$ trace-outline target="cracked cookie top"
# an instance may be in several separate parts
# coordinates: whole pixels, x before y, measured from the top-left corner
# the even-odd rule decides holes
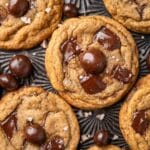
[[[114,18],[125,26],[129,29],[136,32],[147,33],[147,34],[150,33],[150,0],[103,0],[106,7],[109,12]]]
[[[45,150],[49,149],[54,150],[54,149],[61,150],[69,150],[76,149],[79,139],[79,128],[77,120],[72,110],[69,105],[64,102],[60,97],[54,94],[45,91],[40,88],[36,87],[27,87],[17,91],[6,94],[0,101],[0,141],[1,139],[0,149],[11,150],[22,150],[20,149],[29,150]]]
[[[56,28],[61,18],[62,13],[63,1],[64,0],[10,0],[1,0],[0,3],[0,48],[11,50],[27,49],[31,48],[35,46],[44,40],[50,37],[52,33]]]
[[[98,16],[92,16],[88,17],[83,17],[75,19],[70,19],[65,22],[59,29],[55,31],[52,37],[49,45],[47,49],[46,54],[45,63],[48,76],[50,79],[52,84],[57,91],[71,104],[76,107],[88,109],[92,109],[105,107],[111,105],[122,98],[122,97],[130,88],[134,82],[136,78],[138,70],[138,60],[137,49],[135,43],[133,39],[126,29],[116,22],[106,17]]]
[[[150,138],[150,89],[149,87],[150,75],[146,75],[148,76],[144,77],[138,81],[137,85],[135,86],[129,95],[126,102],[124,104],[121,109],[120,114],[119,121],[120,119],[120,127],[124,137],[126,137],[125,138],[131,149],[142,150],[149,150],[150,148],[150,142],[149,144]]]

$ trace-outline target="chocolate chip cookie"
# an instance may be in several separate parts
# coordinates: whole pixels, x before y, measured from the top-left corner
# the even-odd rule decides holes
[[[56,28],[61,18],[62,14],[63,0],[39,0],[41,1],[35,0],[1,0],[0,3],[0,48],[2,48],[6,50],[11,50],[28,49],[33,47],[40,43],[44,40],[50,37],[52,33]]]
[[[118,147],[113,145],[109,145],[109,146],[102,147],[94,146],[91,147],[87,150],[122,150]]]
[[[106,8],[113,17],[115,19],[121,23],[129,29],[136,32],[144,33],[149,34],[150,32],[150,0],[103,0],[106,7]]]
[[[60,97],[54,94],[47,92],[42,89],[38,87],[26,87],[17,91],[6,94],[0,101],[0,141],[1,139],[0,149],[11,150],[19,150],[23,149],[28,150],[50,150],[48,149],[55,150],[72,150],[76,149],[78,144],[79,138],[79,128],[77,120],[72,110],[69,105],[64,102]]]
[[[139,80],[137,84],[129,95],[126,102],[124,104],[121,109],[120,114],[120,127],[125,139],[129,145],[131,149],[136,150],[149,150],[150,148],[150,142],[149,144],[150,138],[150,86],[149,88],[150,75],[146,76]]]
[[[127,92],[133,84],[137,76],[138,70],[138,58],[137,49],[134,41],[132,37],[128,31],[122,26],[118,23],[111,19],[103,16],[89,16],[85,17],[70,19],[68,20],[55,31],[52,37],[46,52],[45,64],[48,76],[53,86],[66,101],[72,105],[79,108],[86,109],[93,109],[106,107],[111,105],[120,100]]]

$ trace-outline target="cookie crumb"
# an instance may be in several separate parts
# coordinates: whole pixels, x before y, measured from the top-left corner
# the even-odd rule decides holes
[[[116,140],[119,139],[118,135],[114,135],[112,139],[112,140]]]
[[[48,47],[48,43],[47,40],[44,40],[41,44],[40,46],[44,48],[47,48]]]
[[[98,114],[96,117],[97,119],[102,120],[104,119],[105,115],[106,114]]]
[[[25,23],[26,24],[30,24],[31,22],[31,18],[29,18],[25,16],[23,17],[21,17],[21,21]]]
[[[46,8],[45,11],[46,13],[50,13],[51,9],[52,8]]]

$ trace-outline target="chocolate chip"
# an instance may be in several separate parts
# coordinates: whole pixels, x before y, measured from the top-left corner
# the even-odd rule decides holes
[[[78,10],[76,6],[77,5],[71,4],[65,4],[63,8],[63,15],[68,18],[75,17],[79,16],[78,15]]]
[[[8,91],[12,91],[17,89],[18,87],[19,86],[17,80],[14,78],[15,77],[9,74],[1,74],[0,77],[0,86],[6,90]]]
[[[98,93],[102,91],[106,88],[106,84],[102,81],[101,77],[97,76],[94,76],[90,75],[88,76],[80,76],[79,79],[80,77],[80,82],[82,86],[86,93],[90,94],[94,94]]]
[[[104,70],[106,66],[106,58],[104,54],[104,53],[99,50],[95,49],[90,49],[92,50],[88,50],[81,54],[80,57],[80,61],[81,65],[87,73],[91,73],[98,74],[104,71]]]
[[[61,46],[61,50],[64,55],[64,60],[66,63],[70,61],[71,59],[75,57],[75,55],[79,55],[81,51],[80,47],[79,47],[75,38],[72,38],[68,40],[64,42],[65,43]]]
[[[7,10],[2,6],[0,6],[0,22],[4,21],[6,18],[8,14]]]
[[[28,124],[25,129],[25,133],[26,141],[27,141],[34,144],[40,145],[45,143],[46,139],[46,135],[45,130],[42,128],[43,127],[37,124],[33,123],[32,124]]]
[[[27,0],[9,0],[8,9],[9,13],[16,17],[20,17],[25,15],[29,9],[30,7],[29,1]]]
[[[132,80],[132,76],[133,76],[131,71],[125,68],[120,66],[116,66],[113,70],[113,72],[114,78],[121,82],[125,83],[126,84],[131,82]]]
[[[1,124],[2,129],[3,129],[6,134],[9,140],[10,139],[11,139],[14,133],[16,132],[17,128],[17,118],[14,116],[16,116],[16,112],[14,112],[6,118]]]
[[[148,53],[146,60],[146,64],[148,69],[150,70],[150,53]]]
[[[101,130],[97,132],[96,133],[94,136],[94,143],[99,146],[104,146],[109,144],[110,140],[110,133],[107,131],[105,130]]]
[[[146,111],[142,110],[141,111],[137,111],[134,115],[133,119],[132,126],[136,132],[142,135],[143,135],[148,127],[149,123],[148,119],[147,118]]]
[[[11,71],[14,76],[22,78],[25,77],[29,77],[27,76],[31,75],[33,69],[32,64],[28,57],[27,57],[23,55],[19,55],[15,56],[10,60],[9,67]]]
[[[96,34],[95,36],[95,40],[99,42],[104,48],[111,51],[116,49],[120,49],[121,47],[121,43],[120,39],[117,35],[107,28],[106,27],[102,27]]]
[[[62,138],[58,136],[53,137],[51,140],[50,140],[45,143],[42,147],[41,150],[64,150],[65,149],[64,144],[64,142]]]

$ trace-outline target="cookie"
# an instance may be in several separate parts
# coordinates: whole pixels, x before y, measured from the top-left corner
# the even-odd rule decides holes
[[[115,103],[121,99],[127,92],[133,84],[137,76],[138,70],[138,58],[137,49],[134,41],[132,37],[126,29],[122,26],[113,20],[109,18],[102,16],[89,16],[85,17],[69,19],[54,32],[46,52],[45,60],[45,64],[48,76],[53,86],[66,101],[72,105],[79,108],[84,109],[93,109],[107,107]]]
[[[17,91],[6,94],[0,101],[0,125],[1,123],[0,130],[0,141],[1,139],[0,149],[11,150],[19,150],[23,149],[30,150],[44,150],[48,149],[67,150],[76,150],[79,140],[79,128],[77,120],[70,106],[65,102],[58,96],[54,94],[45,91],[41,88],[37,87],[25,87]]]
[[[106,8],[112,16],[115,19],[121,23],[126,27],[131,30],[137,32],[149,34],[150,32],[150,0],[103,0],[104,4],[105,4]]]
[[[102,147],[94,146],[91,147],[87,150],[122,150],[118,147],[113,145],[109,145],[109,146]]]
[[[57,28],[58,24],[61,19],[62,13],[63,4],[63,0],[44,0],[40,1],[36,0],[1,0],[0,3],[0,48],[2,48],[6,50],[13,50],[28,49],[33,47],[39,44],[44,40],[50,37],[53,31]]]
[[[119,121],[120,119],[120,127],[124,137],[129,145],[130,147],[130,149],[137,150],[149,150],[150,148],[150,142],[149,144],[150,138],[150,86],[149,88],[150,75],[147,75],[147,76],[140,79],[135,87],[132,91],[127,98],[121,109],[120,114]]]

